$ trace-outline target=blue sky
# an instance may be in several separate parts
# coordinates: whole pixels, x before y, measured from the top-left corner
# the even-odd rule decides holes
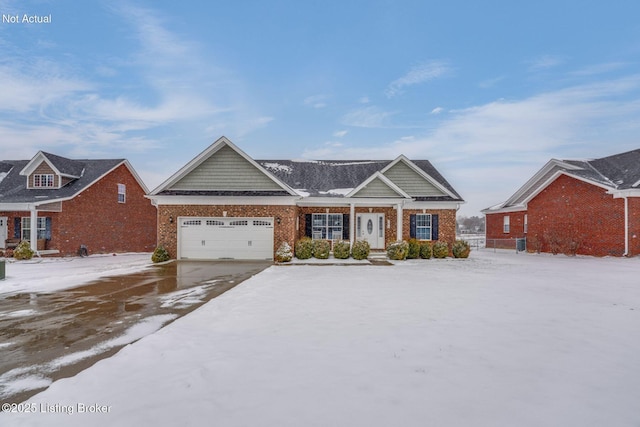
[[[402,154],[413,159],[429,159],[467,201],[459,213],[469,216],[506,199],[551,158],[594,158],[640,148],[640,6],[629,1],[585,2],[563,0],[527,2],[501,1],[243,1],[228,2],[122,1],[0,1],[0,13],[9,16],[51,16],[51,23],[0,22],[0,159],[30,159],[39,149],[72,158],[128,158],[151,190],[224,134],[255,159],[393,159]]]

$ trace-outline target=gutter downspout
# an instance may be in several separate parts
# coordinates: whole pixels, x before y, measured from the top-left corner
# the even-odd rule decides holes
[[[625,257],[629,255],[629,213],[628,200],[628,196],[624,196],[624,207],[625,213],[624,217],[625,225],[624,223],[625,241],[625,251],[623,254]]]

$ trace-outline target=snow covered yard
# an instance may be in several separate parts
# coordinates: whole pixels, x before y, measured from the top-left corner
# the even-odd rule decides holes
[[[87,257],[68,257],[34,258],[30,260],[17,261],[12,258],[5,259],[6,278],[0,281],[0,294],[20,292],[51,292],[84,284],[100,277],[126,274],[136,272],[152,265],[151,258],[152,253],[123,253],[121,254],[100,254]]]
[[[23,413],[0,413],[1,425],[128,425],[313,426],[632,426],[640,425],[640,308],[639,259],[605,259],[476,251],[469,260],[406,261],[393,266],[274,266],[173,323],[72,378],[60,380],[19,408]]]

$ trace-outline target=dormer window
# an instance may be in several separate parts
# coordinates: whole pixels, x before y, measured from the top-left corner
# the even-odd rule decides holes
[[[33,174],[33,188],[54,188],[54,174]]]

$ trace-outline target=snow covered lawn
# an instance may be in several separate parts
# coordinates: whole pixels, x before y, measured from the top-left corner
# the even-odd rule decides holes
[[[101,277],[133,273],[144,269],[152,265],[151,258],[152,253],[124,253],[115,255],[111,254],[92,255],[88,257],[66,257],[34,258],[30,260],[17,261],[12,258],[5,259],[5,279],[0,281],[0,294],[20,292],[51,292],[62,289],[78,286]]]
[[[291,426],[640,426],[640,259],[604,259],[475,251],[469,260],[408,261],[392,266],[274,266],[162,329],[72,378],[61,380],[27,402],[30,413],[0,413],[0,425],[60,425],[125,426],[154,425]]]

